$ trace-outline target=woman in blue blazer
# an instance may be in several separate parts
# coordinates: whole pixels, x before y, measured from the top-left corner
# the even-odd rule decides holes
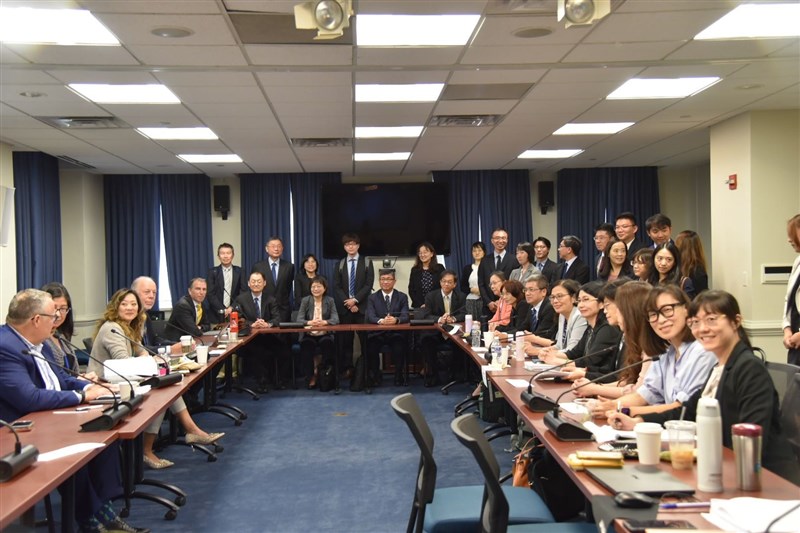
[[[300,342],[301,350],[301,367],[306,379],[308,389],[316,388],[319,372],[319,368],[321,364],[327,365],[332,364],[334,355],[334,334],[328,331],[313,329],[306,333],[302,334]],[[326,279],[320,275],[311,280],[310,289],[311,294],[303,298],[299,308],[297,320],[305,323],[306,327],[333,326],[339,324],[339,318],[334,299],[327,295],[328,284]]]

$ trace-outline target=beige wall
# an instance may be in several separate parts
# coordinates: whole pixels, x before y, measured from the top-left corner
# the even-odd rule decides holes
[[[539,173],[535,172],[531,172],[531,209],[533,230],[531,236],[532,240],[541,235],[551,241],[551,248],[549,256],[551,260],[558,261],[557,249],[559,240],[557,233],[557,212],[559,204],[559,199],[555,197],[555,206],[548,208],[547,212],[543,215],[539,206],[538,183],[544,181],[550,181],[557,182],[557,175],[553,172]]]
[[[0,246],[0,323],[4,321],[9,302],[16,292],[16,248],[14,216],[10,216],[9,240],[7,246]],[[0,187],[14,188],[12,153],[11,146],[0,142]],[[0,218],[4,215],[3,211],[4,201],[4,193],[0,189]]]

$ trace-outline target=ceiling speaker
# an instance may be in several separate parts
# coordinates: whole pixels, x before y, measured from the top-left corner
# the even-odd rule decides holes
[[[341,38],[345,28],[349,27],[349,19],[353,15],[352,0],[317,0],[294,5],[296,29],[317,29],[316,40]]]

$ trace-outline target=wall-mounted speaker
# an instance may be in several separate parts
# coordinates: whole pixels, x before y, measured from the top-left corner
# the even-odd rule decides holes
[[[227,220],[228,213],[230,212],[230,187],[227,185],[214,185],[213,192],[214,210],[221,213],[223,220]]]
[[[554,187],[554,181],[542,181],[538,183],[538,197],[542,215],[547,214],[547,208],[555,206]]]

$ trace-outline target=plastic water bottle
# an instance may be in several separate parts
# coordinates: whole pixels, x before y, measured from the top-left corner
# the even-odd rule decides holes
[[[713,398],[701,398],[698,402],[696,421],[697,425],[697,487],[704,492],[722,492],[722,425],[718,401]]]
[[[479,348],[481,344],[481,338],[480,321],[474,321],[472,325],[471,334],[471,340],[473,348]]]
[[[473,317],[471,314],[467,314],[466,316],[465,314],[465,331],[471,332],[473,328]]]
[[[491,344],[491,348],[492,360],[494,362],[499,362],[501,353],[501,343],[499,337],[495,336]]]
[[[515,359],[519,361],[524,360],[524,332],[520,331],[516,333],[515,344]]]
[[[159,356],[157,359],[157,366],[159,375],[166,375],[167,371],[168,361],[169,359],[166,353],[166,347],[159,347],[157,351]]]

